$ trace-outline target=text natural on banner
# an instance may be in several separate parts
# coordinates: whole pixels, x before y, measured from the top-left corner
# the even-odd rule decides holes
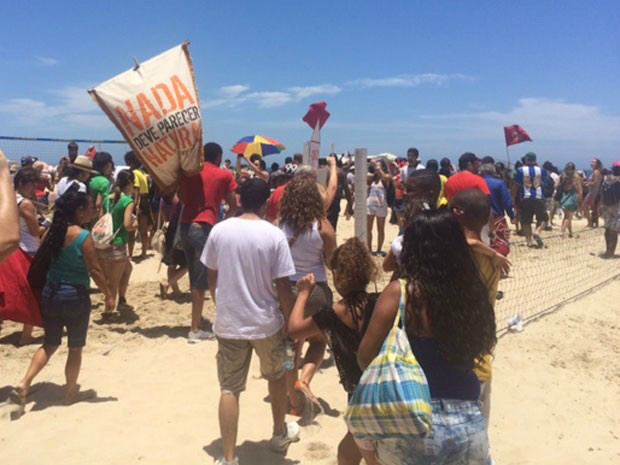
[[[181,175],[189,176],[198,173],[201,169],[203,157],[202,136],[202,122],[199,97],[195,83],[193,68],[187,42],[161,54],[105,82],[89,92],[120,131],[153,178],[164,191],[170,192],[175,189]]]

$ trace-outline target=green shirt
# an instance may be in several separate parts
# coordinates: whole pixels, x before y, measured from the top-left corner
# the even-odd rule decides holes
[[[133,198],[121,192],[121,196],[119,200],[112,209],[111,214],[113,218],[113,224],[114,232],[117,232],[115,237],[112,242],[112,245],[124,245],[128,243],[129,234],[124,225],[124,218],[126,207],[134,202]]]
[[[47,277],[47,281],[53,283],[61,283],[73,285],[81,285],[88,289],[90,286],[90,281],[89,272],[83,257],[83,245],[90,232],[84,229],[77,238],[69,245],[63,248],[58,258],[51,261]]]
[[[108,212],[110,207],[109,203],[110,183],[109,179],[102,175],[97,175],[91,179],[89,185],[89,189],[93,196],[95,203],[99,194],[103,197],[103,206],[104,212]]]

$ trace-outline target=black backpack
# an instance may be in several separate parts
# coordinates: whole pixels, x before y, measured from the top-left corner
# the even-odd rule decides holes
[[[553,196],[555,185],[555,183],[553,179],[549,174],[543,182],[542,187],[543,197],[546,198],[550,198]]]
[[[616,180],[611,181],[606,181],[602,183],[602,199],[603,205],[607,206],[611,206],[615,205],[620,202],[620,181]]]

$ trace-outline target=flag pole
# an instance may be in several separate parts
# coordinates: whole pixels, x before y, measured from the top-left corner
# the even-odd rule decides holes
[[[508,146],[506,144],[506,148],[507,162],[508,167],[510,164],[510,159]]]

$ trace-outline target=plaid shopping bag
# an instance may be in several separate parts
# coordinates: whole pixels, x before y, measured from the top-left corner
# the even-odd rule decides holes
[[[426,378],[411,349],[405,328],[406,307],[405,303],[406,293],[405,281],[401,279],[401,296],[399,310],[393,326],[385,340],[380,352],[365,370],[352,396],[344,416],[345,421],[351,434],[358,438],[380,439],[385,438],[398,438],[408,436],[424,436],[430,432],[432,412],[430,394]],[[398,327],[401,320],[403,327]]]

